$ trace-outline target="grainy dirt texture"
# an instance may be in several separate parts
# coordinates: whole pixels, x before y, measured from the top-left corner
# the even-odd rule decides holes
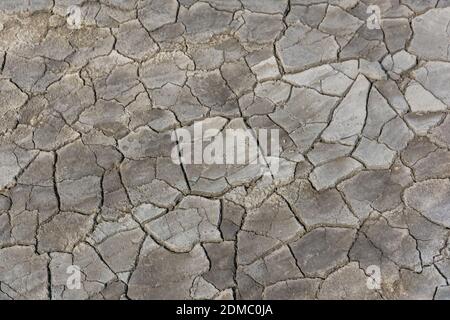
[[[76,0],[0,0],[0,299],[450,299],[450,233],[450,1],[444,0]],[[228,128],[277,129],[281,147],[279,170],[268,175],[244,165],[178,164],[172,160],[174,128],[192,129],[196,123],[221,131]]]

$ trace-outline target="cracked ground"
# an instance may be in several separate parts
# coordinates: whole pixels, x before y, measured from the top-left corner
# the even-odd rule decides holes
[[[0,299],[450,299],[450,114],[450,0],[149,0],[1,0],[0,11]],[[271,176],[245,166],[175,164],[171,159],[171,134],[175,128],[189,128],[199,122],[210,128],[279,129],[282,150],[279,170]],[[70,29],[65,19],[68,5],[79,5],[82,13],[82,28]],[[381,9],[381,29],[367,27],[367,7],[375,4]],[[81,271],[81,289],[69,289],[67,269],[73,265]],[[366,282],[373,266],[380,268],[381,286],[371,289]]]

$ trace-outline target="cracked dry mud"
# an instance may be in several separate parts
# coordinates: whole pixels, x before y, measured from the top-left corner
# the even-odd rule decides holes
[[[0,13],[0,299],[450,299],[450,114],[450,0],[141,0],[1,0]],[[171,132],[177,128],[191,128],[198,121],[211,128],[267,128],[280,130],[282,145],[280,170],[271,177],[242,166],[177,165],[171,161]],[[79,31],[68,28],[65,15],[68,5],[80,5],[83,23]],[[381,7],[382,29],[368,29],[366,22],[368,5]],[[381,288],[372,291],[367,285],[367,267],[375,265],[381,267]],[[82,288],[67,289],[67,266],[80,266]]]

